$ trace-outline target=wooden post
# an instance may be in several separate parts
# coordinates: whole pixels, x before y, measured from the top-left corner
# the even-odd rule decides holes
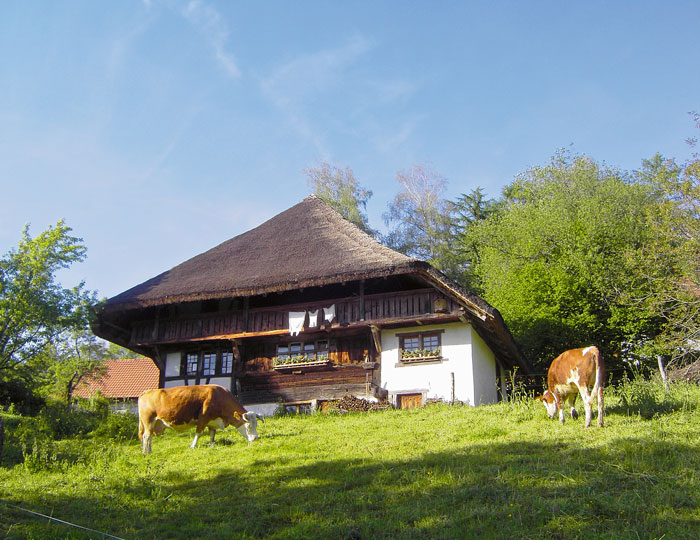
[[[365,303],[364,298],[365,284],[365,280],[361,280],[359,286],[359,302],[360,316],[360,320],[365,320]]]
[[[661,355],[657,355],[657,359],[658,365],[662,380],[663,380],[665,390],[669,392],[669,385],[666,372],[665,369],[662,356]]]

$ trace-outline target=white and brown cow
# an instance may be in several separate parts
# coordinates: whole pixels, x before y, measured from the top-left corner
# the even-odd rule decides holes
[[[250,443],[258,438],[257,427],[257,419],[264,419],[255,412],[248,412],[236,400],[228,389],[218,385],[192,385],[150,390],[142,393],[138,400],[139,418],[139,437],[143,442],[143,454],[150,453],[152,434],[162,434],[166,426],[180,432],[196,427],[194,439],[190,447],[195,448],[199,437],[206,427],[210,433],[212,447],[217,429],[224,429],[229,425],[234,425]]]
[[[595,346],[564,351],[552,363],[549,369],[547,379],[548,387],[544,394],[535,398],[542,401],[550,418],[554,418],[558,410],[560,422],[564,423],[565,414],[564,409],[566,401],[570,402],[572,418],[576,419],[578,415],[574,407],[576,398],[579,393],[584,404],[585,414],[585,427],[589,427],[592,419],[592,400],[597,397],[598,404],[598,416],[597,425],[602,428],[604,413],[603,397],[604,373],[604,363],[599,351]]]

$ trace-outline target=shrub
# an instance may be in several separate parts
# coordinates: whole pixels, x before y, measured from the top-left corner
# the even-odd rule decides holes
[[[88,411],[80,410],[71,410],[70,406],[59,402],[54,402],[48,404],[42,409],[37,417],[38,425],[39,429],[47,434],[53,439],[62,439],[79,435],[84,435],[94,430],[102,419],[100,414]]]
[[[117,441],[128,441],[137,437],[138,423],[138,416],[128,413],[108,414],[108,416],[98,426],[94,431],[93,435],[98,438],[104,438]]]
[[[73,402],[77,408],[80,410],[94,413],[103,418],[107,418],[110,413],[110,402],[108,399],[98,394],[89,398],[74,398]]]

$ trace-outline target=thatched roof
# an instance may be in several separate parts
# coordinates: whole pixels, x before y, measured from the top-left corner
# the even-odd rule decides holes
[[[512,366],[519,365],[527,372],[527,366],[499,312],[482,299],[452,281],[428,263],[399,253],[381,244],[343,217],[320,198],[312,195],[257,227],[186,261],[179,265],[108,300],[99,313],[95,331],[98,335],[117,342],[127,339],[128,331],[117,320],[127,312],[185,302],[246,297],[340,284],[355,281],[389,277],[409,277],[427,286],[431,286],[456,299],[465,309],[464,313],[498,356]]]
[[[157,276],[110,299],[105,306],[107,310],[139,308],[191,301],[249,296],[354,280],[408,273],[430,268],[427,263],[406,256],[382,245],[343,217],[320,198],[312,195],[257,227],[233,238]]]

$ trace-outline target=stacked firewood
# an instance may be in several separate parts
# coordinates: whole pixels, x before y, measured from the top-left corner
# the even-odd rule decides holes
[[[379,410],[390,408],[390,404],[386,403],[380,403],[367,400],[350,395],[347,395],[333,403],[333,410],[343,413],[352,412],[363,412]]]

